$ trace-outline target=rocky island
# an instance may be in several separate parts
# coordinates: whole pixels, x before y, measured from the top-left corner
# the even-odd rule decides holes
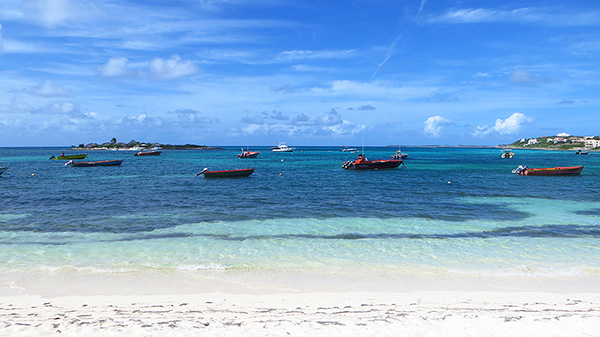
[[[223,148],[211,146],[190,144],[181,145],[163,144],[156,142],[140,142],[132,139],[129,143],[118,142],[116,138],[112,138],[109,142],[101,143],[92,143],[84,144],[82,143],[77,146],[73,145],[71,146],[72,150],[129,150],[166,149],[170,150],[174,149],[181,150],[219,150]]]

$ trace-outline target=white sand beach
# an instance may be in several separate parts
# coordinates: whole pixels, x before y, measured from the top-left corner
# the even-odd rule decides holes
[[[398,282],[395,291],[389,282],[362,284],[358,281],[351,285],[340,281],[338,290],[331,286],[333,282],[312,291],[303,285],[295,289],[250,287],[232,282],[201,282],[194,286],[186,280],[171,278],[141,278],[137,275],[137,282],[124,282],[118,278],[61,278],[46,280],[27,291],[4,292],[0,299],[0,335],[5,336],[239,336],[522,336],[600,336],[600,292],[593,291],[594,285],[589,283],[578,293],[576,284],[549,284],[548,280],[525,282],[521,288],[509,289],[498,284],[477,287],[471,282],[456,282],[437,281],[415,287],[417,283]],[[171,287],[163,285],[172,280]],[[542,291],[533,289],[537,285]]]

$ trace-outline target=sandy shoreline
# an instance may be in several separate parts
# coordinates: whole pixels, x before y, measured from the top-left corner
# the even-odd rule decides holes
[[[537,292],[480,292],[430,291],[426,292],[392,293],[376,292],[351,292],[259,294],[237,294],[209,293],[182,295],[112,296],[70,296],[47,298],[28,295],[0,297],[0,334],[4,336],[46,336],[50,335],[73,336],[91,335],[114,336],[130,335],[135,336],[193,336],[197,335],[218,336],[305,336],[309,335],[330,336],[358,335],[363,336],[441,336],[599,336],[598,324],[600,320],[600,295],[596,293],[557,294]]]
[[[597,277],[534,278],[460,277],[439,279],[433,278],[401,278],[396,275],[367,278],[315,275],[288,275],[214,272],[210,277],[184,277],[185,274],[83,275],[58,273],[51,277],[40,275],[4,275],[4,287],[0,293],[0,336],[166,336],[241,336],[467,336],[600,336],[600,294]],[[14,286],[6,287],[8,280],[15,280]]]

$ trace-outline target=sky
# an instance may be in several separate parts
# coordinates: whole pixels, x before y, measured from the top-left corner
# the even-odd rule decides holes
[[[0,146],[69,146],[83,143],[132,140],[173,144],[271,146],[283,141],[290,145],[351,146],[420,145],[494,145],[511,143],[519,139],[565,133],[581,136],[600,136],[600,2],[596,0],[495,1],[445,0],[143,0],[0,0]]]

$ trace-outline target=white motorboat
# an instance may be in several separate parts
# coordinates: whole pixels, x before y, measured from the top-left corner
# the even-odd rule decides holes
[[[286,143],[282,142],[280,142],[277,147],[273,147],[270,149],[274,152],[293,152],[295,148],[287,146]]]

